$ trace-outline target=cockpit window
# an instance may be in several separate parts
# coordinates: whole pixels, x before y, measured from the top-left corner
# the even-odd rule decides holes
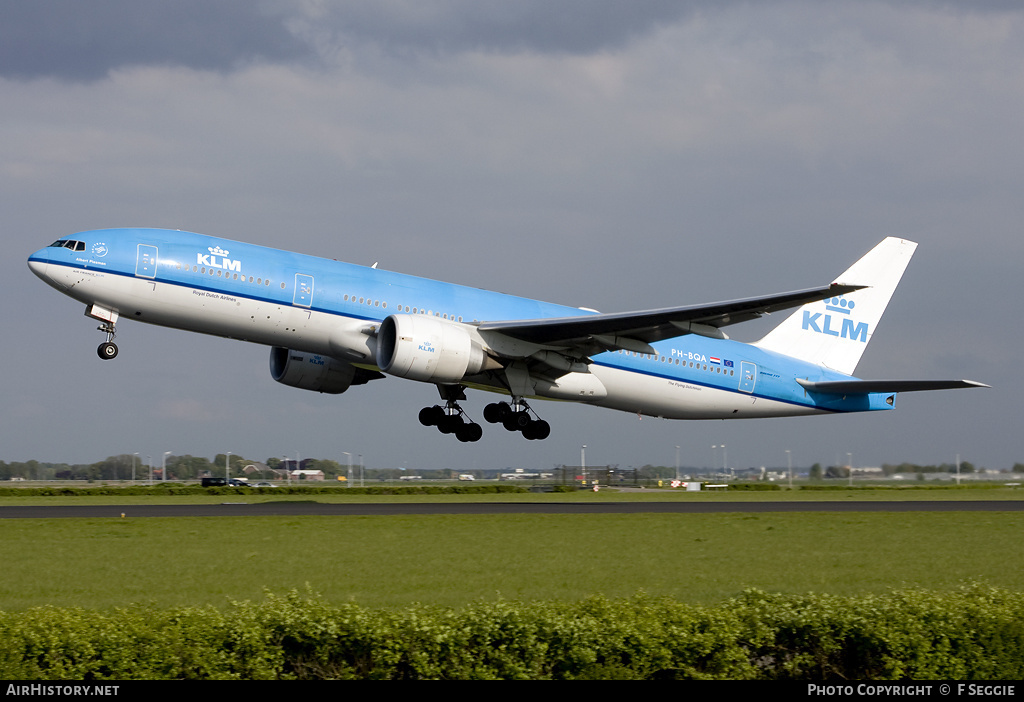
[[[58,240],[49,246],[54,247],[59,247],[71,249],[73,251],[85,251],[85,242],[72,240]]]

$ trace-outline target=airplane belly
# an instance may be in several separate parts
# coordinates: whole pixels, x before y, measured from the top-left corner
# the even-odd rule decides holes
[[[594,365],[591,372],[599,377],[608,391],[607,398],[593,403],[602,407],[668,419],[722,419],[759,418],[813,414],[821,412],[813,408],[775,400],[733,390],[702,385],[684,380]]]
[[[89,303],[97,303],[118,311],[122,317],[151,324],[274,346],[280,346],[329,355],[331,351],[330,330],[334,316],[264,300],[256,300],[227,292],[204,290],[145,279],[109,276],[106,282],[93,277],[75,296],[70,290],[66,293]]]

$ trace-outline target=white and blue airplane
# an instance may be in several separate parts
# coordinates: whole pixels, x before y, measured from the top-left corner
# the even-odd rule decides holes
[[[467,387],[509,395],[509,400],[486,405],[482,417],[530,439],[546,439],[551,428],[527,403],[535,399],[569,401],[668,419],[728,419],[829,414],[893,409],[897,392],[989,386],[966,380],[864,380],[851,377],[917,245],[913,242],[887,237],[832,283],[818,288],[718,303],[609,314],[548,303],[341,262],[192,233],[142,228],[89,231],[64,237],[29,256],[28,267],[46,283],[85,305],[85,315],[100,321],[107,340],[97,348],[101,359],[113,359],[119,351],[113,341],[119,318],[269,345],[271,378],[288,386],[334,394],[388,375],[437,385],[443,404],[420,410],[419,421],[466,442],[479,440],[484,432],[461,408]],[[794,307],[795,311],[759,341],[748,344],[728,339],[723,327]]]

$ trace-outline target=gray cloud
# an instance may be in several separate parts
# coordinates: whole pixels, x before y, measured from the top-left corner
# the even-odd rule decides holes
[[[514,2],[455,0],[420,2],[413,0],[385,0],[378,2],[320,2],[305,0],[219,0],[213,3],[202,0],[91,0],[35,0],[31,3],[6,1],[0,26],[0,75],[16,78],[54,77],[67,80],[96,80],[114,69],[129,66],[178,66],[207,70],[230,70],[254,61],[311,61],[329,58],[341,47],[367,44],[388,55],[410,57],[425,53],[444,54],[463,51],[588,53],[619,48],[624,42],[661,24],[674,22],[690,11],[691,3],[668,0],[636,0],[626,3],[603,0],[524,1]]]
[[[0,75],[24,79],[52,77],[68,80],[96,80],[116,68],[140,65],[174,65],[207,70],[226,70],[254,60],[288,60],[308,54],[308,48],[284,28],[279,17],[261,10],[259,4],[248,0],[176,0],[169,2],[157,0],[35,0],[31,2],[4,1],[0,30]]]

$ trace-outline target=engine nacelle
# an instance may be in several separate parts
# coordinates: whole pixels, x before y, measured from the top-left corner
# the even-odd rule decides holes
[[[454,383],[485,370],[501,367],[487,355],[480,344],[472,339],[469,329],[465,325],[424,315],[400,314],[386,317],[380,325],[377,337],[377,364],[381,371],[404,378],[435,383]]]
[[[352,385],[356,377],[356,368],[349,363],[325,356],[279,347],[272,347],[270,357],[270,369],[272,378],[276,381],[292,387],[332,394],[341,394]]]

